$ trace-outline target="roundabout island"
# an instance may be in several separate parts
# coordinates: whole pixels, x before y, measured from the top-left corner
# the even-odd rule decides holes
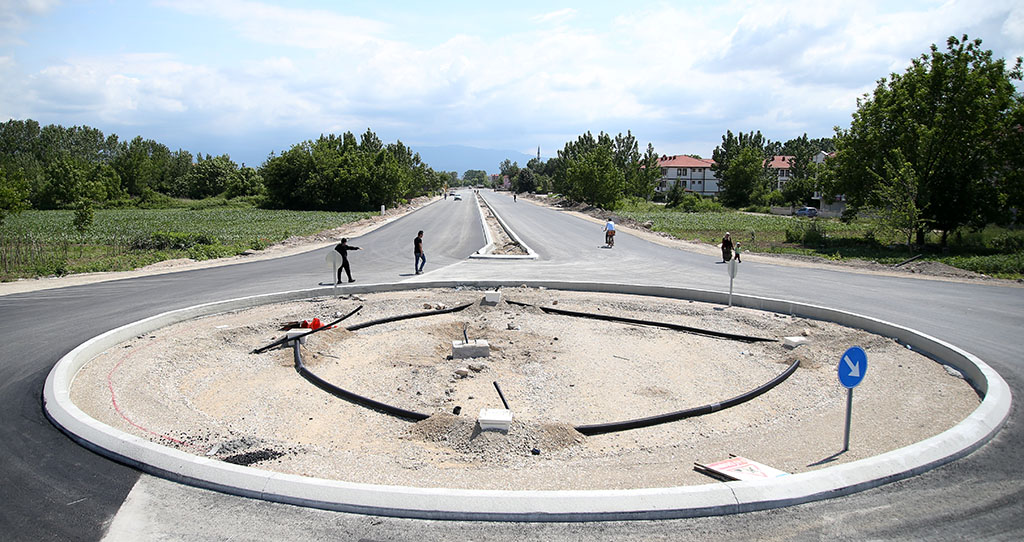
[[[974,356],[910,329],[832,309],[750,296],[734,296],[734,307],[724,307],[725,294],[698,290],[566,282],[437,281],[295,291],[233,300],[170,312],[101,335],[76,348],[53,369],[44,391],[50,419],[85,446],[159,476],[231,493],[337,510],[420,518],[564,521],[685,517],[764,509],[842,495],[911,476],[965,455],[991,438],[1009,414],[1009,392],[1001,378]],[[836,364],[852,344],[865,348],[872,368],[856,395],[850,450],[841,453],[846,392],[836,381]],[[588,435],[580,428],[718,404],[756,389],[797,365],[784,381],[732,408],[635,429]],[[735,453],[789,474],[771,480],[718,482],[695,470],[693,465],[726,459]],[[303,345],[252,352],[280,338],[287,324],[317,317],[326,323],[359,307],[360,311],[334,328],[308,336]],[[337,388],[427,416],[419,420],[392,416],[331,393],[296,372],[296,349],[308,371]],[[508,431],[484,430],[475,418],[484,409],[501,409],[506,398],[513,417]],[[467,340],[487,340],[488,356],[459,360],[454,344]],[[424,315],[356,330],[341,327],[414,313]],[[553,308],[611,318],[582,318],[542,311]],[[713,332],[709,334],[661,328],[648,322]],[[802,337],[806,344],[788,349],[784,337]],[[754,342],[726,339],[721,334],[768,339]],[[485,302],[484,291],[500,291],[500,301]]]

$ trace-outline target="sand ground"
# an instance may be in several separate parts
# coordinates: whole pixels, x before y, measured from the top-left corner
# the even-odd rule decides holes
[[[364,483],[487,489],[606,489],[679,486],[712,482],[692,467],[738,454],[793,474],[868,457],[923,440],[955,425],[980,404],[979,396],[956,373],[890,339],[833,324],[772,313],[664,298],[520,288],[503,288],[503,302],[493,306],[482,303],[482,291],[459,288],[322,298],[267,306],[176,324],[112,348],[86,365],[73,382],[72,401],[91,416],[118,429],[195,454],[274,471]],[[282,335],[281,324],[318,317],[325,322],[364,304],[351,323],[472,302],[466,311],[380,325],[353,332],[337,329],[315,334],[302,349],[305,363],[318,376],[356,393],[432,416],[414,424],[333,397],[309,383],[295,371],[291,348],[250,353]],[[763,384],[784,371],[796,359],[802,363],[793,376],[765,395],[729,410],[652,427],[596,436],[582,436],[573,426],[645,417],[725,400]],[[748,344],[650,327],[545,314],[535,308],[509,305],[505,300],[659,321],[775,339],[804,335],[810,343],[789,351],[778,342]],[[842,446],[847,391],[837,383],[836,364],[851,344],[864,347],[871,367],[855,393],[850,451],[830,460]],[[494,382],[499,382],[515,416],[510,432],[480,431],[475,419],[481,408],[501,408]],[[452,341],[461,340],[465,326],[470,337],[489,341],[490,357],[467,360],[451,359]]]

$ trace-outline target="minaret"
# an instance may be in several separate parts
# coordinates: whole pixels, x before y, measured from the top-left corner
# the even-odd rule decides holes
[[[541,158],[541,155],[540,146],[538,146],[537,152],[537,156],[538,162]]]

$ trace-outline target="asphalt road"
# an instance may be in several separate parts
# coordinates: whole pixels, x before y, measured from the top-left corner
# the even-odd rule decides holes
[[[42,411],[40,395],[46,374],[59,357],[85,340],[114,327],[164,311],[213,300],[316,286],[331,279],[323,250],[279,259],[0,297],[0,454],[0,482],[5,506],[0,507],[0,534],[8,540],[131,540],[149,539],[248,540],[324,538],[378,540],[646,539],[651,540],[764,538],[768,539],[1024,539],[1024,477],[1019,466],[1024,430],[1015,401],[1008,424],[993,441],[969,456],[923,475],[847,497],[765,512],[685,520],[583,524],[505,524],[404,520],[328,512],[235,497],[175,484],[140,473],[86,451],[50,425]],[[604,249],[601,225],[494,193],[482,193],[540,257],[537,261],[497,262],[466,259],[484,243],[471,198],[458,202],[444,199],[349,242],[363,249],[350,254],[355,279],[362,282],[413,280],[412,238],[423,229],[428,278],[536,278],[615,281],[728,290],[726,267],[711,257],[662,247],[620,231],[614,249]],[[975,354],[999,371],[1018,398],[1024,388],[1020,335],[1024,325],[1024,289],[779,266],[748,261],[741,264],[735,292],[826,305],[899,323],[951,342]]]

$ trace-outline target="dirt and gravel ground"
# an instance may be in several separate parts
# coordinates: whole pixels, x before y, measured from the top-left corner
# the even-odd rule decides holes
[[[488,489],[595,489],[661,487],[713,482],[692,469],[694,462],[707,463],[738,454],[789,472],[800,472],[868,457],[925,439],[958,423],[980,404],[975,391],[954,372],[892,340],[832,324],[771,313],[663,298],[506,287],[499,305],[484,305],[482,291],[458,288],[323,298],[267,306],[199,319],[164,328],[110,349],[86,365],[73,382],[72,401],[91,416],[118,429],[199,455],[275,471],[364,483]],[[390,404],[432,415],[419,423],[396,419],[331,396],[296,374],[290,347],[250,353],[280,337],[282,323],[320,318],[324,322],[364,305],[346,324],[472,302],[465,311],[375,326],[354,332],[338,329],[316,333],[302,349],[308,369],[336,385]],[[573,426],[650,416],[728,399],[769,381],[798,358],[802,366],[786,381],[763,396],[726,411],[648,428],[588,437],[575,432]],[[748,344],[649,327],[545,314],[535,308],[508,305],[508,299],[544,306],[654,320],[762,337],[805,336],[810,343],[790,351],[777,342]],[[850,344],[864,347],[871,367],[855,393],[851,450],[829,461],[842,446],[846,393],[836,380],[836,363]],[[502,407],[494,383],[499,381],[515,416],[510,432],[480,431],[475,420],[480,409]],[[470,338],[486,339],[492,348],[489,358],[451,360],[452,341],[461,339],[466,325]]]

